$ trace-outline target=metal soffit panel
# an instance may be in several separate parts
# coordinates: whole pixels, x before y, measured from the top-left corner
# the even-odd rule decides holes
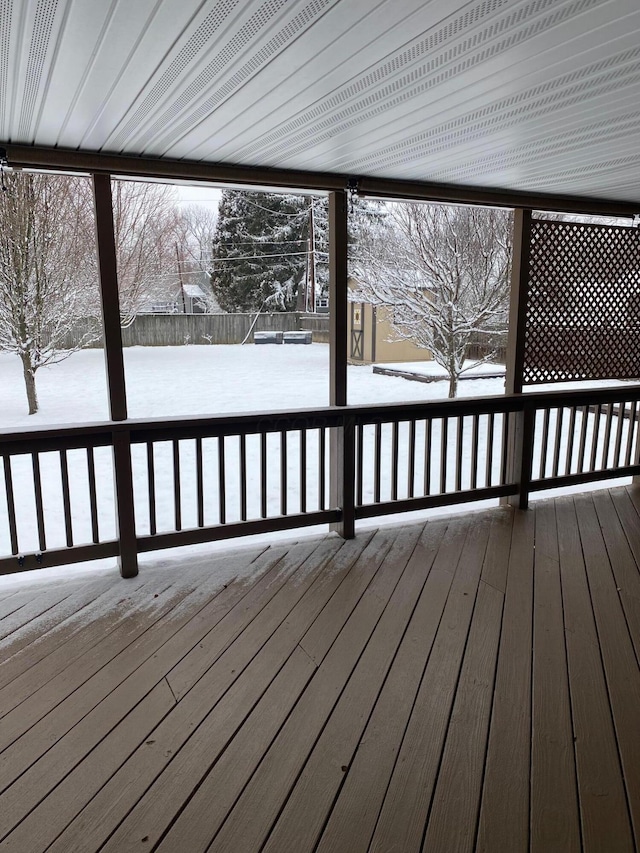
[[[234,165],[290,169],[630,201],[640,201],[640,4],[635,0],[291,0],[81,0],[0,0],[0,138],[4,143]]]

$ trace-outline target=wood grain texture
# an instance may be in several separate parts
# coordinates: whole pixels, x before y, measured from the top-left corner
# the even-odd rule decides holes
[[[583,846],[585,851],[633,851],[633,841],[621,768],[617,753],[617,747],[606,682],[603,670],[577,521],[573,500],[568,497],[556,501],[558,526],[562,533],[559,539],[559,547],[568,665]]]
[[[0,851],[28,850],[32,853],[42,853],[77,814],[93,797],[126,759],[151,733],[156,726],[175,705],[175,700],[166,682],[162,681],[111,731],[110,736],[99,743],[76,768],[74,773],[67,776],[17,827],[10,837],[0,844]]]
[[[469,629],[490,529],[490,522],[486,517],[473,516],[470,528],[422,681],[374,833],[370,848],[377,853],[411,853],[421,848],[439,765]]]
[[[637,658],[640,660],[640,573],[610,495],[606,492],[596,492],[593,496],[593,500],[615,582]]]
[[[106,735],[165,675],[168,668],[185,654],[185,635],[194,643],[247,595],[247,586],[244,582],[224,589],[213,579],[201,581],[199,588],[179,600],[183,608],[179,614],[169,611],[157,620],[155,610],[147,614],[148,624],[145,632],[143,614],[138,612],[137,617],[141,634],[136,634],[123,653],[97,672],[65,701],[60,703],[0,755],[0,777],[6,785],[16,780],[2,798],[10,814],[9,803],[15,802],[24,813],[43,796],[42,792],[56,783],[80,761],[83,755]],[[6,815],[0,811],[0,829]],[[204,613],[209,616],[202,621],[197,617]],[[249,589],[256,585],[254,580],[248,584]]]
[[[477,819],[484,769],[485,756],[503,604],[504,594],[481,581],[477,596],[468,641],[458,685],[422,850],[428,853],[432,850],[445,849],[451,853],[461,853],[474,850]]]
[[[275,820],[326,721],[352,673],[404,571],[408,559],[416,544],[419,530],[402,531],[396,542],[395,546],[361,599],[334,643],[303,696],[270,748],[209,848],[212,852],[226,850],[230,851],[259,849]]]
[[[531,724],[531,662],[533,594],[534,516],[531,511],[516,511],[513,520],[512,545],[510,553],[491,721],[477,839],[478,853],[492,853],[496,849],[523,851],[528,850],[529,830]]]
[[[392,663],[397,663],[396,652],[407,631],[417,603],[423,590],[429,571],[421,552],[416,553],[417,548],[411,555],[404,571],[352,675],[312,751],[264,847],[265,853],[296,853],[301,849],[312,849],[315,845],[353,758],[357,747]],[[442,534],[435,530],[438,541]]]
[[[88,831],[95,837],[98,828],[106,834],[126,816],[105,849],[122,850],[137,849],[140,833],[158,841],[168,827],[178,803],[186,803],[198,784],[200,797],[213,787],[214,792],[218,790],[216,762],[234,734],[239,732],[233,748],[244,745],[244,720],[260,698],[283,664],[293,652],[300,638],[358,558],[368,537],[362,537],[358,541],[344,543],[335,556],[332,571],[325,571],[321,561],[316,565],[318,570],[299,591],[298,600],[291,609],[282,611],[281,624],[260,649],[247,636],[230,646],[211,670],[198,683],[178,707],[175,714],[157,730],[151,749],[140,750],[101,794],[100,801],[73,831],[73,841],[81,846]],[[213,822],[215,810],[207,801],[207,827]],[[158,778],[151,796],[143,795],[153,778]],[[198,799],[194,798],[183,814],[198,808]],[[233,785],[225,779],[225,789],[233,793]],[[132,799],[138,803],[128,816]],[[258,750],[253,756],[256,763],[261,754]],[[72,838],[66,837],[67,849]]]
[[[583,495],[575,499],[576,511],[595,620],[598,631],[601,654],[607,681],[610,702],[622,767],[636,846],[640,845],[640,740],[637,735],[640,728],[640,672],[616,584],[607,554],[594,505],[591,497]]]
[[[440,532],[436,523],[432,522],[428,525],[412,557],[420,561],[425,570],[431,566],[425,585],[389,676],[385,683],[352,761],[344,773],[344,780],[318,845],[318,853],[347,849],[356,853],[366,853],[402,740],[453,579],[452,566],[456,565],[466,537],[468,525],[457,520],[448,524],[443,538],[434,540]],[[431,548],[435,547],[435,540],[438,545],[437,554],[432,555]]]
[[[546,502],[536,507],[536,531],[534,567],[532,698],[531,801],[531,853],[567,853],[580,850],[580,831],[570,701],[568,684],[555,510],[552,502]]]
[[[536,502],[525,512],[503,508],[369,531],[345,542],[333,535],[216,556],[209,573],[187,566],[180,572],[148,573],[124,584],[116,577],[64,584],[52,606],[34,614],[50,594],[42,584],[33,617],[12,633],[11,655],[0,664],[0,696],[8,711],[0,721],[0,850],[22,853],[123,853],[222,850],[246,853],[337,853],[464,851],[526,853],[552,850],[621,853],[637,849],[640,799],[640,671],[634,642],[640,551],[640,491],[623,487],[603,493]],[[0,602],[9,617],[35,599],[29,589],[17,589]]]

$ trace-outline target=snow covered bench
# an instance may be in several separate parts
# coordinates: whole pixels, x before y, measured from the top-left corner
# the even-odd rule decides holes
[[[254,333],[254,344],[283,344],[283,332],[279,331],[262,331]]]
[[[284,344],[312,344],[312,331],[293,331],[291,332],[286,332],[283,334]]]

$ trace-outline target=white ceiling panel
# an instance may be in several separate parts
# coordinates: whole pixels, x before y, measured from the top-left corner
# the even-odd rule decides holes
[[[223,164],[300,170],[583,196],[640,204],[640,6],[637,0],[309,0],[13,0],[0,0],[0,143]]]

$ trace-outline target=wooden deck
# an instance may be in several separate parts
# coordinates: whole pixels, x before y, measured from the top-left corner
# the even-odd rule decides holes
[[[130,582],[111,576],[52,585],[23,585],[0,591],[0,784],[0,852],[174,851],[400,853],[634,851],[640,842],[640,491],[623,488],[542,502],[526,513],[502,509],[362,533],[352,542],[329,537],[212,557],[210,571],[149,569]]]

